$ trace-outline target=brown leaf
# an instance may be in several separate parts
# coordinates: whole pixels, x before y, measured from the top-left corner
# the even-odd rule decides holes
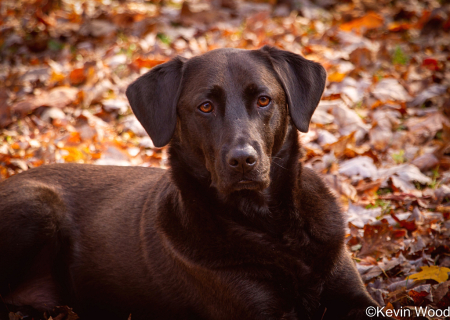
[[[393,228],[389,225],[385,219],[382,219],[380,225],[364,225],[364,234],[362,246],[361,250],[357,256],[363,257],[369,255],[380,257],[386,255],[388,256],[398,251],[402,246],[402,242],[406,234],[406,230],[398,230],[394,232]]]
[[[19,102],[12,106],[12,111],[24,115],[28,113],[41,106],[47,106],[51,107],[62,108],[75,101],[78,93],[78,89],[69,87],[57,87],[47,92],[45,92],[39,96],[34,96],[30,97],[23,101]]]
[[[324,145],[323,147],[325,151],[330,151],[334,152],[335,156],[338,157],[342,157],[347,149],[349,144],[354,146],[355,142],[355,135],[356,131],[355,131],[350,134],[346,136],[344,136],[340,138],[335,142],[331,144]]]
[[[10,107],[7,102],[9,97],[7,90],[4,88],[0,88],[0,128],[3,128],[9,125],[12,121],[11,116]]]
[[[426,171],[433,168],[439,164],[439,161],[435,155],[431,154],[425,154],[413,160],[412,164],[416,166],[422,171]]]
[[[416,230],[417,228],[415,221],[401,220],[393,213],[391,213],[392,218],[404,228],[411,232]]]
[[[432,289],[432,293],[434,300],[435,303],[438,303],[442,298],[446,296],[449,290],[450,285],[450,281],[446,281],[444,282],[443,282],[433,286]]]
[[[409,297],[412,298],[415,304],[416,305],[420,305],[425,299],[429,294],[429,292],[423,291],[419,291],[419,292],[414,289],[415,290],[410,290],[408,293]],[[421,289],[416,289],[419,290]],[[421,285],[420,287],[422,287]]]
[[[436,132],[443,128],[444,117],[441,113],[437,112],[422,118],[411,118],[406,121],[406,125],[411,133],[414,135],[416,144],[420,144],[425,142],[431,139],[435,136]]]

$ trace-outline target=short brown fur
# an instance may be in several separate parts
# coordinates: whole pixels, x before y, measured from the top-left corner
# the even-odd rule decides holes
[[[316,173],[301,164],[297,128],[305,131],[325,86],[325,73],[322,67],[297,55],[273,48],[266,47],[253,51],[222,49],[188,60],[178,58],[155,68],[132,84],[127,92],[133,110],[158,147],[170,142],[170,169],[62,164],[45,166],[11,177],[0,184],[0,293],[8,308],[27,305],[40,311],[50,310],[56,305],[68,305],[84,319],[127,319],[130,313],[133,319],[321,319],[325,309],[325,319],[365,319],[365,307],[376,305],[365,289],[345,247],[344,240],[345,219],[334,197]],[[269,106],[261,108],[254,104],[260,94],[272,98]],[[197,108],[206,99],[215,107],[211,114],[202,113]],[[0,317],[7,319],[6,308]]]

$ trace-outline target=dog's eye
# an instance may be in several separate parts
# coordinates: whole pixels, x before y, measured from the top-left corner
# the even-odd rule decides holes
[[[204,103],[197,108],[204,113],[208,113],[212,112],[213,108],[212,104],[210,102],[206,102]]]
[[[259,107],[264,107],[268,106],[271,101],[271,99],[269,97],[265,96],[261,96],[260,98],[259,96],[257,103]]]

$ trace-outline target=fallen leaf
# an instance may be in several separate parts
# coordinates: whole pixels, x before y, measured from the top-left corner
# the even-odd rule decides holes
[[[433,71],[435,71],[439,69],[438,65],[438,61],[436,59],[432,58],[425,58],[422,62],[422,66],[427,68]]]
[[[355,137],[356,141],[362,140],[367,133],[369,128],[369,126],[363,122],[363,120],[358,115],[355,111],[347,107],[343,103],[334,107],[332,113],[335,118],[335,122],[339,128],[339,132],[342,136],[346,136],[355,131]]]
[[[381,208],[368,209],[362,208],[364,207],[354,205],[350,203],[349,204],[349,208],[347,212],[347,221],[360,228],[361,228],[365,227],[363,226],[370,223],[376,221],[376,218],[381,215]]]
[[[450,285],[450,281],[446,281],[432,286],[432,293],[434,298],[434,302],[437,303],[444,297],[446,296],[449,290]]]
[[[403,31],[408,30],[414,27],[414,25],[406,22],[402,22],[397,21],[393,22],[388,25],[388,30],[392,32],[399,32]]]
[[[62,158],[63,158],[65,162],[78,162],[85,159],[85,154],[76,147],[63,147],[61,151]]]
[[[378,83],[373,90],[372,93],[378,100],[385,101],[391,100],[398,101],[408,101],[412,98],[407,92],[403,86],[397,80],[392,78],[387,78],[389,79],[384,79],[379,82]]]
[[[371,81],[368,79],[362,79],[358,81],[350,77],[346,77],[340,82],[333,82],[325,92],[324,96],[329,96],[335,94],[339,94],[342,100],[344,100],[347,104],[351,106],[359,102],[363,99],[365,90],[371,85]]]
[[[439,164],[439,162],[438,158],[434,155],[429,153],[430,154],[425,154],[413,160],[412,164],[418,167],[421,171],[425,171],[431,169]]]
[[[387,168],[380,168],[378,171],[379,176],[383,181],[381,187],[387,187],[387,181],[390,177],[396,187],[403,191],[410,191],[417,190],[412,182],[416,181],[420,183],[425,184],[431,183],[432,180],[428,177],[421,173],[419,169],[415,166],[411,164],[405,164]]]
[[[408,292],[409,297],[412,298],[416,306],[417,305],[421,305],[424,301],[430,294],[431,290],[431,286],[429,285],[421,285],[417,287],[416,287]]]
[[[420,106],[427,100],[436,96],[442,95],[447,90],[447,86],[443,85],[433,84],[426,89],[424,90],[408,103],[408,107],[415,107]]]
[[[431,139],[435,136],[437,132],[443,128],[443,124],[445,120],[444,116],[439,112],[435,112],[423,118],[412,118],[408,119],[405,123],[409,130],[413,135],[415,140],[413,141],[417,144],[421,144]]]
[[[373,51],[368,49],[367,47],[360,47],[362,48],[357,48],[350,53],[349,59],[356,68],[365,68],[370,67],[373,63],[375,59],[375,55]]]
[[[147,58],[137,57],[133,62],[140,68],[151,68],[167,61],[167,59],[157,59]]]
[[[317,141],[321,146],[334,143],[335,142],[338,140],[333,134],[326,130],[322,130],[321,129],[317,130]]]
[[[371,144],[376,150],[381,151],[385,151],[391,144],[394,136],[393,132],[393,128],[399,124],[399,120],[397,119],[401,117],[400,112],[388,109],[378,109],[371,114],[373,126],[371,130],[370,128],[369,135]]]
[[[383,256],[388,256],[396,252],[403,247],[403,240],[406,234],[406,230],[402,229],[394,230],[393,227],[388,224],[386,220],[382,219],[379,223],[379,225],[370,225],[368,224],[364,225],[364,233],[362,247],[359,253],[358,252],[358,257],[363,257],[370,255],[376,258]]]
[[[421,272],[416,273],[409,276],[409,279],[418,280],[426,280],[431,279],[437,281],[439,284],[448,280],[448,274],[450,271],[450,269],[448,268],[437,266],[423,266]]]
[[[340,82],[344,79],[346,75],[342,73],[336,72],[333,73],[328,75],[328,81],[333,82]]]
[[[332,151],[336,157],[339,157],[344,156],[349,146],[350,145],[355,144],[355,132],[353,132],[348,135],[344,136],[340,138],[335,142],[330,144],[325,144],[322,148],[326,151]]]
[[[39,96],[34,96],[30,97],[23,101],[17,103],[12,106],[13,111],[21,114],[25,114],[32,111],[37,108],[41,106],[46,106],[58,108],[62,108],[75,101],[78,93],[78,89],[69,87],[56,87],[49,91],[44,93]]]
[[[117,29],[117,27],[113,24],[108,21],[104,20],[96,19],[97,20],[93,20],[89,21],[83,25],[81,27],[79,32],[83,35],[89,36],[89,35],[97,38],[104,37],[110,37],[114,35]]]
[[[86,80],[86,74],[84,68],[76,68],[71,71],[69,75],[69,79],[72,85],[78,85],[82,83]]]
[[[370,178],[373,180],[377,179],[377,175],[378,175],[376,166],[373,163],[373,159],[369,157],[365,156],[359,156],[352,159],[344,161],[345,162],[340,163],[339,168],[339,173],[340,173],[352,178],[357,178],[357,180],[368,178]]]
[[[325,183],[326,182],[331,189],[335,191],[337,195],[342,195],[349,199],[353,201],[356,201],[357,193],[354,187],[344,179],[343,178],[333,174],[328,174],[324,176]]]
[[[3,128],[7,126],[12,123],[11,115],[10,110],[10,106],[8,103],[9,95],[6,89],[1,87],[0,92],[0,128]]]
[[[64,119],[66,116],[64,112],[61,109],[52,107],[53,108],[46,108],[46,110],[44,110],[40,118],[41,118],[41,120],[48,122],[50,122],[50,120],[59,119]]]
[[[126,166],[130,166],[131,164],[128,156],[125,152],[114,146],[108,146],[106,150],[103,153],[100,159],[99,159],[94,162],[98,165],[111,165]]]
[[[353,30],[361,32],[362,30],[366,30],[378,28],[382,26],[383,26],[384,21],[383,17],[378,14],[374,12],[369,12],[364,16],[346,23],[342,24],[339,28],[344,31],[351,31]]]
[[[104,100],[102,101],[103,109],[107,112],[117,112],[120,114],[125,114],[128,109],[129,104],[126,100],[120,99],[107,99],[109,100]]]

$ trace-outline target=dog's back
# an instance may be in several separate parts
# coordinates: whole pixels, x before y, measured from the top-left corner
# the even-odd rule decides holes
[[[22,306],[30,305],[39,310],[47,310],[63,302],[68,303],[67,299],[74,300],[73,292],[67,294],[67,289],[76,290],[81,287],[85,291],[75,293],[93,301],[102,301],[97,292],[109,292],[108,296],[113,295],[115,291],[122,291],[115,307],[124,303],[122,293],[146,284],[145,291],[153,291],[157,294],[156,286],[149,290],[150,283],[147,270],[152,265],[145,265],[141,254],[136,254],[136,248],[141,248],[140,233],[144,231],[141,222],[142,213],[145,206],[148,213],[156,212],[150,207],[159,200],[159,191],[167,186],[167,179],[161,179],[168,172],[156,168],[103,166],[72,164],[56,164],[30,170],[0,183],[0,262],[0,295],[6,303]],[[145,220],[145,228],[151,228],[153,223]],[[130,301],[137,300],[130,291]],[[95,292],[96,296],[88,297]],[[147,214],[147,219],[152,217]]]

